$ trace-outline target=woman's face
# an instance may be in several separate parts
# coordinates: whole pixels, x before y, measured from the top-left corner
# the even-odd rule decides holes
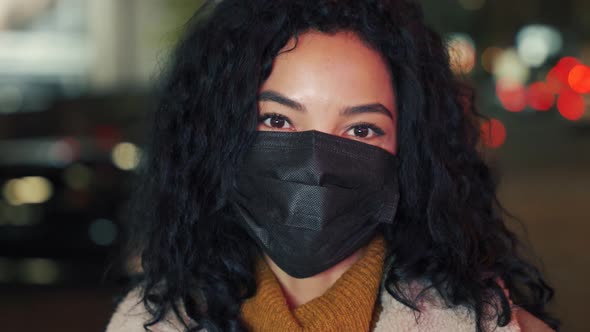
[[[395,155],[397,148],[395,97],[389,70],[380,54],[367,46],[352,32],[341,32],[331,35],[313,31],[301,34],[296,48],[288,52],[281,53],[275,58],[270,76],[261,87],[259,101],[259,119],[258,130],[271,131],[298,131],[315,130],[363,142],[380,147]],[[295,42],[292,38],[282,50],[291,49]]]

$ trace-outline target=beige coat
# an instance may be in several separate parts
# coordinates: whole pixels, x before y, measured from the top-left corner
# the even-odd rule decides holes
[[[446,308],[438,301],[428,302],[421,306],[422,313],[417,318],[414,311],[397,301],[388,293],[384,291],[381,296],[382,311],[377,322],[374,332],[398,331],[403,332],[475,332],[475,321],[468,310],[459,308]],[[144,332],[143,325],[150,318],[141,301],[139,291],[136,289],[129,293],[126,297],[118,306],[107,327],[106,332]],[[489,331],[500,332],[533,332],[548,332],[552,330],[543,322],[521,308],[514,307],[511,321],[507,326],[501,327],[488,326]],[[170,313],[165,321],[161,321],[150,329],[155,332],[183,332],[180,322]]]

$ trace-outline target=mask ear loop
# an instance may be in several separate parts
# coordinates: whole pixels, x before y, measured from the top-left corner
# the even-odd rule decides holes
[[[400,197],[399,190],[399,186],[396,181],[395,189],[388,188],[384,188],[385,196],[391,197],[392,195],[393,199],[390,203],[387,199],[384,201],[379,209],[379,212],[376,218],[382,223],[387,224],[393,224],[398,207]]]

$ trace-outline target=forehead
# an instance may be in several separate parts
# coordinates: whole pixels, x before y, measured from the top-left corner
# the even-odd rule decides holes
[[[355,34],[347,31],[330,34],[313,31],[300,34],[296,46],[294,37],[286,44],[274,60],[273,68],[269,77],[262,87],[277,90],[292,97],[305,99],[320,94],[325,98],[333,97],[352,103],[358,102],[377,101],[393,106],[394,93],[392,85],[390,72],[385,60],[380,53],[369,47]]]

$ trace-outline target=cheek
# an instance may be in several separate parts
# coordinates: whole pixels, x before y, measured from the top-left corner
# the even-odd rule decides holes
[[[386,146],[384,147],[383,148],[393,154],[397,154],[397,136],[395,135],[391,135],[390,139],[386,142]]]
[[[380,147],[389,152],[393,154],[397,154],[398,148],[398,138],[397,131],[395,125],[394,125],[389,133],[385,135],[384,139],[383,140],[380,145]]]
[[[381,139],[376,142],[379,147],[393,154],[397,154],[398,148],[398,135],[397,122],[394,113],[393,118],[386,118],[382,116],[377,120],[373,122],[385,132],[384,136],[380,137]]]

